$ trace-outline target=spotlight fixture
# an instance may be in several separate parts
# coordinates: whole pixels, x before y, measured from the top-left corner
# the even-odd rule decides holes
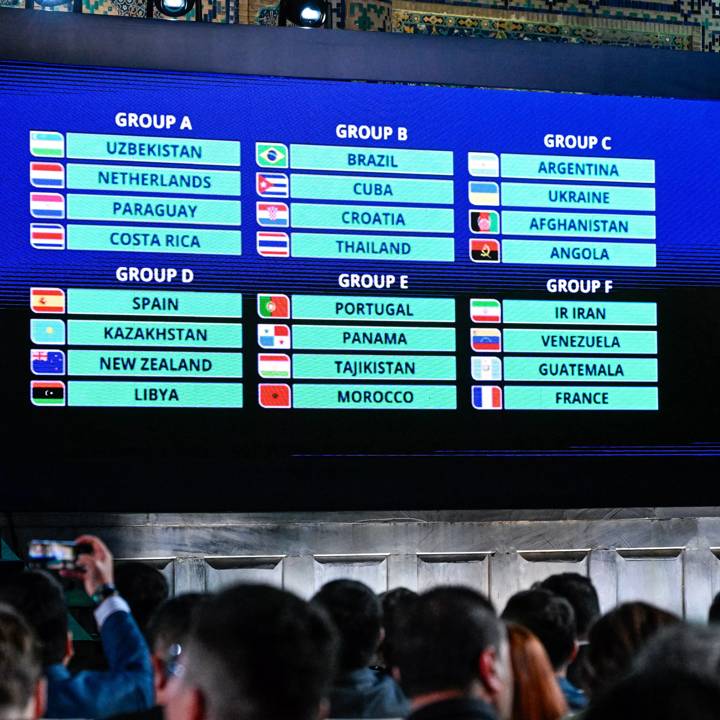
[[[280,0],[278,19],[278,26],[285,26],[289,24],[305,28],[322,28],[327,20],[328,14],[328,3],[324,0]]]
[[[162,14],[171,17],[180,17],[190,12],[195,4],[195,0],[154,0],[154,7]]]

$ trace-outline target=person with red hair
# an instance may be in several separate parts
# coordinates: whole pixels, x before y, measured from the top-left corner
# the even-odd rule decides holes
[[[568,714],[568,706],[556,679],[551,663],[541,642],[533,633],[524,627],[513,623],[508,623],[508,633],[511,661],[514,679],[514,691],[512,720],[558,720]]]

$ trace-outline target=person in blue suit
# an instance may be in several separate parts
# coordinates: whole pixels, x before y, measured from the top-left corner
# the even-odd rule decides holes
[[[72,675],[66,666],[73,655],[72,635],[68,631],[67,608],[61,584],[48,573],[37,570],[25,571],[10,582],[0,587],[0,600],[16,608],[34,629],[41,643],[44,672],[47,683],[47,707],[45,718],[103,718],[123,712],[146,709],[153,704],[153,675],[149,650],[127,604],[118,594],[113,583],[113,557],[106,545],[96,536],[84,535],[77,539],[76,543],[87,543],[93,552],[79,555],[77,562],[79,570],[64,573],[81,579],[86,592],[96,602],[95,617],[100,632],[108,671],[84,671]]]

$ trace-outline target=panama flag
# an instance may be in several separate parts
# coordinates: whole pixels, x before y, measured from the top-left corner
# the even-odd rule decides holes
[[[291,335],[289,326],[282,324],[258,324],[258,343],[262,348],[271,349],[289,349],[291,346]]]
[[[65,148],[64,137],[61,133],[52,131],[30,131],[30,151],[33,156],[40,157],[63,157],[65,153]]]
[[[499,158],[495,153],[481,152],[470,152],[468,155],[468,170],[470,175],[484,177],[495,177],[499,176]]]
[[[290,317],[290,301],[287,295],[279,294],[258,294],[257,299],[257,309],[259,317],[264,318],[271,318],[284,319]]]
[[[503,400],[501,387],[497,386],[472,386],[472,404],[475,409],[486,410],[491,410],[502,409]]]
[[[64,166],[59,163],[37,162],[30,162],[30,182],[34,187],[45,188],[63,188],[65,183],[65,177]]]
[[[477,352],[502,351],[502,338],[500,330],[488,328],[471,328],[471,345],[473,350]]]
[[[38,218],[53,218],[62,219],[65,215],[65,206],[64,197],[57,193],[36,193],[34,192],[30,194],[30,211],[32,216]]]
[[[30,227],[30,242],[32,247],[38,249],[59,249],[61,250],[65,248],[65,230],[63,226],[58,224],[48,224],[32,223]]]
[[[470,314],[472,322],[482,322],[497,323],[501,322],[501,306],[500,301],[493,299],[476,299],[474,298],[470,300]]]
[[[502,380],[502,362],[499,357],[491,356],[477,356],[471,358],[471,375],[474,380],[483,381],[497,381]]]
[[[291,408],[291,390],[289,385],[285,384],[278,384],[260,383],[258,386],[258,397],[260,406],[264,408]]]
[[[30,304],[33,312],[40,313],[65,313],[65,294],[62,289],[56,288],[33,287],[31,290]]]
[[[256,215],[258,224],[264,226],[287,227],[289,224],[289,206],[285,203],[269,203],[259,202],[256,204],[257,210]]]
[[[289,194],[289,182],[288,175],[283,173],[262,173],[258,172],[256,175],[256,186],[257,194],[264,197],[286,198]]]
[[[500,194],[499,185],[494,182],[487,182],[471,181],[468,185],[468,194],[470,203],[474,205],[481,205],[498,206],[500,203]]]
[[[291,361],[289,355],[278,353],[270,354],[258,354],[258,373],[261,378],[269,379],[280,378],[291,378]]]
[[[269,257],[290,257],[290,239],[288,234],[283,232],[275,232],[265,231],[256,233],[256,247],[259,255]]]
[[[55,350],[39,349],[37,350],[31,350],[31,370],[35,375],[64,374],[65,362],[65,353],[60,350]]]

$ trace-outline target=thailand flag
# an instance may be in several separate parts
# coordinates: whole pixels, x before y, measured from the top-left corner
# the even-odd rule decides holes
[[[30,212],[33,217],[42,218],[56,218],[60,219],[65,217],[65,201],[62,195],[55,193],[36,193],[34,192],[30,194]]]
[[[503,404],[502,389],[498,386],[472,386],[472,402],[473,408],[481,410],[487,410],[502,409]]]
[[[283,232],[267,232],[258,232],[256,236],[256,245],[258,254],[262,256],[290,257],[290,240],[288,234]]]
[[[286,227],[289,227],[289,206],[285,203],[271,203],[259,202],[256,204],[257,210],[256,214],[258,226]]]
[[[32,223],[30,227],[30,242],[32,247],[38,249],[56,249],[61,250],[65,248],[65,230],[63,226],[58,224],[50,224]]]
[[[30,162],[30,182],[34,187],[43,188],[63,188],[65,183],[65,177],[64,166],[59,163]]]
[[[262,348],[269,349],[289,349],[291,346],[291,337],[289,325],[279,324],[258,324],[258,343]]]

